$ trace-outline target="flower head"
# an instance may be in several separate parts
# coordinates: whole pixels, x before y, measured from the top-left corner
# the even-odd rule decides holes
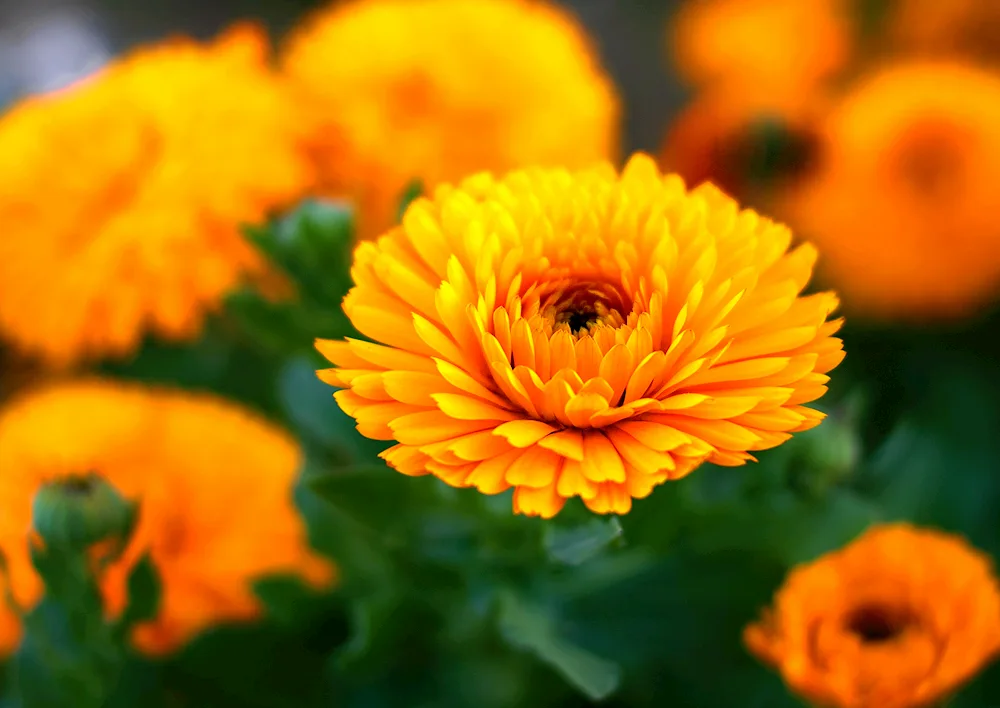
[[[833,75],[845,65],[849,57],[851,31],[848,12],[843,0],[688,0],[671,26],[668,43],[678,70],[684,78],[696,85],[723,84],[732,92],[766,94],[777,92],[788,94],[811,88],[819,81]]]
[[[950,0],[944,3],[937,0],[901,0],[895,4],[890,16],[889,34],[895,49],[904,52],[925,55],[948,56],[960,55],[996,64],[1000,61],[1000,3],[979,0]]]
[[[793,570],[776,596],[774,608],[766,612],[761,622],[747,627],[744,640],[755,655],[778,668],[790,687],[811,702],[836,708],[915,708],[929,705],[944,698],[983,667],[1000,649],[1000,590],[989,559],[955,536],[901,524],[875,527],[843,549]]]
[[[284,70],[315,126],[315,150],[323,170],[324,188],[334,196],[346,196],[358,201],[361,236],[378,236],[395,223],[400,196],[411,180],[420,179],[427,188],[483,170],[502,172],[531,164],[578,167],[618,157],[619,106],[615,90],[582,28],[569,12],[539,0],[354,0],[335,4],[316,15],[293,36],[284,58]]]
[[[173,340],[197,336],[205,315],[241,277],[263,275],[264,262],[240,234],[241,223],[261,220],[270,211],[298,199],[312,178],[292,103],[266,65],[266,44],[261,30],[241,26],[208,46],[181,39],[138,50],[91,77],[58,92],[27,98],[0,119],[0,329],[12,342],[57,364],[68,364],[83,357],[129,354],[148,331]]]
[[[140,648],[153,654],[172,650],[212,623],[253,619],[262,611],[249,583],[267,574],[295,573],[320,586],[332,579],[332,566],[308,549],[304,526],[292,502],[292,488],[301,458],[297,447],[287,435],[238,408],[214,398],[93,381],[51,385],[14,400],[0,415],[0,546],[9,563],[14,596],[22,606],[32,606],[42,590],[27,553],[34,495],[49,483],[92,473],[140,506],[138,526],[124,557],[108,570],[103,586],[108,613],[116,614],[124,608],[127,573],[144,553],[149,552],[163,582],[163,602],[159,618],[137,628],[134,639]],[[13,614],[0,609],[0,653],[11,650],[21,631]]]
[[[1000,178],[1000,77],[985,70],[959,63],[919,61],[883,68],[854,88],[833,111],[821,132],[821,156],[816,169],[790,199],[789,213],[797,229],[820,246],[825,271],[852,309],[873,317],[923,318],[963,315],[987,303],[1000,289],[1000,225],[994,214],[995,185]]]
[[[728,194],[745,199],[759,187],[782,184],[795,179],[808,169],[815,156],[815,131],[825,103],[822,97],[805,92],[786,95],[734,94],[722,88],[705,90],[681,112],[665,134],[659,157],[664,170],[680,174],[688,183],[697,184],[709,180]]]
[[[408,208],[401,227],[357,248],[352,273],[356,284],[344,301],[345,312],[360,332],[375,341],[319,341],[318,348],[336,367],[319,372],[324,381],[343,388],[335,397],[366,437],[399,442],[382,455],[389,464],[407,475],[433,474],[452,485],[494,494],[514,486],[514,511],[552,517],[570,497],[580,496],[593,511],[622,513],[664,480],[682,477],[706,460],[734,466],[818,423],[823,415],[803,405],[823,395],[828,372],[843,358],[835,321],[825,321],[837,303],[830,292],[802,297],[816,254],[808,244],[788,253],[789,229],[744,210],[710,185],[688,192],[679,176],[660,176],[651,158],[639,154],[619,177],[609,165],[581,171],[531,169],[496,178],[485,173],[437,189],[432,199],[419,199]]]

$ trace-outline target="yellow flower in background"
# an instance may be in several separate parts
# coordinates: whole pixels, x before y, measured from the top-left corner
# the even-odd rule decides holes
[[[160,617],[137,628],[134,639],[141,650],[154,654],[171,651],[211,624],[251,620],[262,612],[249,583],[266,574],[295,573],[319,587],[333,580],[333,567],[308,549],[305,527],[293,504],[292,491],[302,456],[290,436],[237,407],[212,397],[96,381],[54,384],[14,400],[0,414],[0,546],[9,563],[14,596],[25,607],[37,602],[42,588],[27,555],[33,496],[43,483],[90,472],[98,473],[125,497],[141,501],[139,521],[133,541],[123,558],[109,569],[103,589],[110,614],[123,610],[127,573],[147,550],[161,576],[164,589]],[[0,610],[0,654],[12,650],[21,634],[16,618],[4,608]]]
[[[816,83],[837,73],[849,60],[852,42],[849,12],[843,0],[688,0],[668,27],[667,46],[678,71],[685,80],[695,85],[724,84],[731,93],[786,94],[811,89]]]
[[[793,570],[776,596],[773,610],[766,611],[761,622],[748,627],[744,635],[748,648],[762,660],[777,667],[788,685],[810,702],[834,708],[920,708],[940,702],[992,660],[1000,648],[1000,591],[990,559],[956,536],[902,524],[875,527],[844,548]]]
[[[818,423],[823,415],[803,405],[824,395],[829,372],[843,357],[840,341],[831,337],[841,322],[826,320],[838,302],[831,292],[802,297],[817,253],[807,244],[789,253],[790,230],[739,206],[712,186],[687,191],[680,177],[659,175],[652,158],[637,154],[620,176],[608,165],[580,171],[531,169],[496,178],[485,172],[412,203],[397,229],[357,248],[345,313],[359,331],[374,341],[319,341],[316,346],[336,366],[318,373],[326,383],[344,388],[333,395],[366,437],[399,443],[382,454],[389,465],[408,475],[433,474],[449,484],[495,494],[514,486],[514,511],[551,518],[570,497],[580,496],[595,513],[623,513],[660,483],[686,475],[704,461],[734,466]]]
[[[181,39],[138,50],[79,83],[54,93],[27,98],[0,120],[0,332],[14,344],[61,366],[86,357],[130,354],[148,331],[170,340],[197,337],[205,316],[241,278],[264,275],[264,261],[242,237],[239,227],[299,198],[312,181],[311,170],[300,139],[297,112],[278,80],[267,68],[266,41],[260,29],[242,25],[208,46]]]
[[[482,170],[503,171],[529,165],[581,167],[618,158],[619,106],[616,92],[582,27],[569,12],[539,0],[356,0],[335,4],[315,16],[294,33],[283,59],[284,70],[299,95],[300,108],[313,119],[316,152],[323,172],[324,188],[331,196],[352,198],[358,205],[361,237],[376,237],[395,224],[400,198],[407,185],[418,178],[429,188]]]
[[[845,298],[845,305],[855,312],[877,318],[925,319],[969,314],[988,303],[1000,289],[1000,223],[995,214],[996,185],[1000,179],[1000,76],[970,65],[948,62],[919,61],[888,66],[861,80],[834,109],[821,133],[821,160],[815,173],[789,198],[791,218],[797,230],[817,244],[823,254],[824,272]]]

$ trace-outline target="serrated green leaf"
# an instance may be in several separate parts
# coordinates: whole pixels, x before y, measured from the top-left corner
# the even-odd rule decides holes
[[[506,641],[514,647],[531,652],[562,675],[572,685],[592,700],[602,700],[610,695],[618,688],[621,678],[621,669],[617,664],[590,653],[557,634],[555,622],[551,614],[539,606],[531,603],[511,592],[504,592],[500,597],[499,630]]]
[[[546,526],[544,540],[546,551],[551,559],[562,564],[574,566],[582,564],[596,556],[612,544],[621,539],[623,533],[621,525],[617,517],[613,516],[607,519],[594,518],[582,525],[564,529],[555,522]]]

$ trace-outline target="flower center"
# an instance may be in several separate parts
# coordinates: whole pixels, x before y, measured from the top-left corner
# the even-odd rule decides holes
[[[617,328],[625,323],[625,317],[631,308],[619,289],[613,285],[602,283],[581,283],[564,289],[560,288],[556,289],[543,300],[541,309],[546,316],[551,317],[555,327],[565,326],[574,335],[585,334],[595,327],[606,326]]]
[[[849,631],[857,636],[866,644],[872,644],[890,641],[901,635],[909,623],[907,614],[897,609],[879,605],[865,605],[855,610],[848,616],[846,624]]]

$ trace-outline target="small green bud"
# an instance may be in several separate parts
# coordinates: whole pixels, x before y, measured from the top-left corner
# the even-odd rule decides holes
[[[135,505],[123,498],[115,488],[94,472],[61,479],[44,485],[35,496],[32,509],[33,527],[46,546],[73,551],[84,550],[100,541],[115,537],[124,538],[130,534],[135,515]]]

